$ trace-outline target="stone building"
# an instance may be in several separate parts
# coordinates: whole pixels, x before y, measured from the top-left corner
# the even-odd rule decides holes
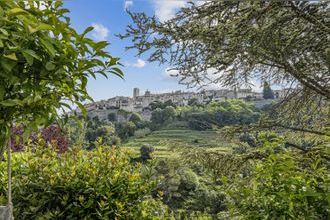
[[[132,97],[118,96],[105,100],[100,101],[85,105],[88,112],[97,111],[95,112],[104,111],[106,112],[122,110],[129,112],[136,112],[140,113],[143,118],[147,120],[151,117],[151,113],[149,105],[153,102],[157,101],[161,102],[172,101],[175,105],[180,106],[184,106],[188,105],[189,101],[193,100],[200,104],[206,104],[212,101],[220,101],[228,99],[235,99],[262,100],[262,93],[255,92],[250,89],[237,89],[232,90],[228,89],[210,90],[206,90],[199,92],[176,91],[172,92],[164,93],[153,93],[148,90],[141,96],[139,88],[134,88],[133,91]],[[275,95],[276,93],[276,98],[280,98],[284,96],[284,90],[274,90]]]

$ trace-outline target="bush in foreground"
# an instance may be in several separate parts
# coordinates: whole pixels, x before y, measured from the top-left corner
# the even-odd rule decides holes
[[[86,219],[112,219],[129,218],[134,219],[134,213],[141,213],[141,204],[144,198],[148,193],[153,183],[140,175],[140,164],[130,164],[127,153],[109,147],[101,148],[94,151],[86,151],[78,149],[70,150],[60,155],[51,149],[47,149],[39,150],[34,153],[27,152],[14,154],[12,163],[13,171],[13,192],[14,214],[16,219],[81,219],[82,215]],[[5,203],[6,187],[6,177],[5,168],[6,164],[3,161],[0,165],[0,203]]]

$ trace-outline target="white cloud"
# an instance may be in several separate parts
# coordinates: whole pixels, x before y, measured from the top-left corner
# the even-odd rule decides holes
[[[147,62],[141,59],[136,59],[138,60],[134,63],[125,62],[124,65],[127,67],[132,67],[141,68],[145,67],[147,63],[145,63]]]
[[[153,0],[153,2],[155,10],[155,14],[159,19],[159,20],[163,22],[170,19],[174,17],[176,12],[179,8],[184,7],[187,3],[187,1],[183,0]]]
[[[179,71],[178,70],[174,70],[170,68],[166,68],[162,74],[162,76],[163,80],[167,81],[171,81],[177,83],[179,83],[180,78],[178,77],[179,73]]]
[[[107,38],[109,33],[109,29],[104,26],[101,24],[94,23],[91,25],[95,28],[94,29],[92,33],[92,37],[96,40],[101,41],[107,40],[105,39]]]
[[[160,19],[159,20],[163,22],[170,19],[174,17],[177,10],[183,7],[187,6],[188,0],[151,0],[154,6],[155,12],[156,17]],[[199,6],[209,1],[205,0],[192,0],[192,2],[195,2],[197,6]]]
[[[217,79],[221,73],[219,73],[216,69],[212,68],[209,68],[206,73],[200,73],[201,75],[203,74],[205,78],[205,84],[202,83],[200,86],[204,85],[203,86],[203,89],[212,90],[223,89],[227,88],[218,83],[211,82]],[[179,71],[170,68],[166,68],[162,75],[163,75],[164,80],[171,81],[179,83],[180,79]],[[188,82],[192,79],[188,77],[186,80],[182,81],[182,83]]]
[[[138,59],[136,63],[132,64],[133,67],[142,68],[146,65],[146,62],[144,60],[140,59]]]
[[[124,9],[127,10],[132,6],[133,6],[133,1],[131,0],[126,0],[124,3]]]

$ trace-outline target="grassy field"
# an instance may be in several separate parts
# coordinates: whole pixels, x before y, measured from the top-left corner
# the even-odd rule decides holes
[[[198,131],[186,129],[173,129],[169,130],[161,130],[155,131],[145,137],[139,138],[134,138],[129,139],[127,143],[123,143],[122,147],[132,150],[134,154],[138,154],[140,147],[145,144],[149,144],[155,148],[154,155],[159,158],[168,157],[172,158],[178,156],[178,152],[180,152],[180,149],[195,147],[202,148],[209,151],[218,151],[227,152],[231,150],[232,144],[225,141],[217,131]]]

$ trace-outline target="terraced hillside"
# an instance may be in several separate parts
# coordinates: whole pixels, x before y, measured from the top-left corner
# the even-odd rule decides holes
[[[123,144],[123,147],[133,150],[134,153],[138,154],[139,148],[145,144],[149,144],[155,148],[155,153],[154,153],[156,157],[173,157],[177,156],[181,149],[185,148],[198,147],[202,147],[207,150],[214,151],[224,151],[226,152],[231,150],[232,144],[225,141],[218,132],[213,130],[207,131],[198,131],[186,129],[172,129],[170,130],[163,130],[155,131],[145,137],[141,138],[131,138],[128,142]]]

